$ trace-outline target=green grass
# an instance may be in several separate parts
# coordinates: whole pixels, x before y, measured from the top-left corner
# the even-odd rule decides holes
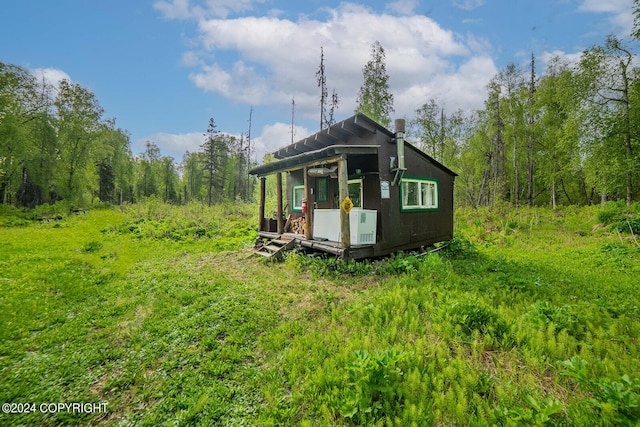
[[[1,425],[489,425],[636,425],[640,419],[640,293],[640,252],[633,235],[601,222],[619,223],[622,216],[600,208],[459,210],[456,216],[456,240],[434,254],[400,254],[385,260],[358,263],[306,258],[292,253],[283,263],[271,263],[249,256],[256,220],[254,207],[245,205],[208,208],[197,205],[174,207],[152,202],[119,209],[103,209],[39,224],[32,214],[4,208],[0,223],[0,403],[105,402],[107,412],[88,414],[68,413],[0,414]]]

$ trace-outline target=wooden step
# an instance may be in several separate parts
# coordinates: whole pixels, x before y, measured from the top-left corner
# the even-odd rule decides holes
[[[281,245],[285,245],[292,241],[291,240],[291,239],[284,240],[280,239],[274,239],[269,242]]]
[[[271,239],[273,240],[268,241],[258,249],[254,250],[254,254],[256,254],[267,258],[274,257],[277,259],[281,258],[282,253],[293,248],[295,240],[282,240],[277,238]]]
[[[269,258],[270,257],[273,255],[272,253],[260,251],[261,250],[256,250],[258,251],[254,251],[254,254]]]

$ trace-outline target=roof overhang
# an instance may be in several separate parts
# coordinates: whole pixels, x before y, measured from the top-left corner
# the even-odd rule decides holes
[[[355,137],[360,139],[369,134],[382,133],[392,138],[394,134],[382,126],[362,113],[359,113],[353,116],[335,124],[316,133],[284,147],[272,153],[273,157],[280,159],[299,155],[299,154],[317,150],[334,145],[347,144],[350,138]]]
[[[355,155],[377,155],[379,145],[331,145],[320,149],[307,152],[255,167],[248,172],[253,175],[263,176],[279,172],[286,172],[325,163],[335,162],[344,156]]]

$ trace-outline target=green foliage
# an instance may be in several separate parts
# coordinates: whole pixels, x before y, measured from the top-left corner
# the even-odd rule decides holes
[[[96,252],[102,249],[103,248],[103,244],[99,241],[98,241],[93,240],[88,242],[83,246],[82,251],[88,253],[92,252]]]
[[[372,273],[373,269],[372,264],[366,260],[360,261],[350,260],[346,261],[342,259],[316,256],[311,257],[296,252],[287,254],[287,263],[295,267],[300,272],[309,271],[315,278],[326,277],[336,279],[367,275]]]
[[[256,239],[257,234],[253,225],[253,205],[239,205],[232,207],[228,205],[219,205],[211,207],[207,207],[198,202],[182,206],[174,206],[165,204],[154,198],[150,198],[146,203],[128,206],[126,205],[121,208],[127,215],[127,219],[114,230],[120,233],[129,234],[138,239],[166,239],[176,241],[196,241],[202,239],[212,239],[215,246],[219,249],[232,249],[245,246],[250,242]],[[108,228],[104,231],[113,231]]]
[[[531,308],[531,310],[528,314],[534,323],[536,323],[541,327],[545,328],[552,323],[554,327],[554,331],[559,332],[565,330],[571,335],[577,338],[581,338],[584,334],[583,328],[579,321],[578,317],[572,308],[566,305],[560,306],[556,306],[546,301],[537,301]]]
[[[608,225],[610,230],[626,233],[640,234],[640,203],[635,203],[628,205],[624,204],[624,202],[609,202],[599,211],[597,217],[599,222],[603,224]]]
[[[393,94],[390,92],[388,83],[389,77],[386,70],[385,57],[385,52],[380,42],[376,41],[371,45],[371,58],[363,68],[363,83],[358,94],[356,112],[363,113],[383,126],[388,128],[391,121],[391,114],[394,110],[393,105]]]
[[[589,401],[597,411],[605,424],[628,426],[636,425],[640,420],[640,378],[631,378],[626,374],[621,376],[619,381],[602,378],[592,378],[587,371],[587,362],[579,357],[575,356],[558,364],[564,368],[559,374],[571,378],[594,397]]]
[[[238,199],[249,202],[255,186],[255,179],[248,177],[247,147],[233,136],[216,134],[207,153],[185,153],[182,180],[178,173],[179,166],[172,157],[163,156],[154,141],[145,141],[145,152],[138,156],[131,152],[129,136],[125,130],[117,128],[115,119],[104,119],[101,105],[92,92],[76,83],[63,80],[55,90],[45,82],[37,80],[27,69],[0,63],[0,203],[32,208],[65,200],[67,204],[89,208],[95,199],[107,204],[133,203],[154,196],[173,204],[206,199],[208,187],[210,198],[217,203]],[[205,168],[211,172],[205,176]]]
[[[383,275],[388,274],[411,274],[417,272],[420,267],[420,259],[414,254],[400,252],[391,255],[386,259],[379,262],[376,267],[376,272]]]
[[[450,322],[455,326],[459,326],[462,333],[468,337],[472,336],[476,332],[482,334],[491,335],[502,341],[509,333],[509,327],[499,314],[489,307],[478,301],[460,302],[456,302],[452,303],[448,310],[448,317]]]
[[[529,394],[525,397],[528,407],[508,408],[500,406],[496,409],[496,413],[499,419],[504,423],[508,425],[525,425],[538,426],[553,425],[554,420],[553,416],[560,413],[564,407],[562,403],[550,397],[547,397],[539,400]]]
[[[16,227],[30,225],[33,219],[32,215],[28,212],[23,211],[15,207],[7,205],[0,205],[0,227]]]
[[[0,414],[1,425],[97,424],[107,419],[125,424],[246,425],[586,425],[634,425],[638,424],[640,301],[637,291],[640,257],[633,241],[602,229],[590,230],[598,221],[598,208],[459,210],[456,219],[456,239],[428,254],[402,253],[382,260],[354,263],[291,254],[285,263],[266,263],[249,255],[256,207],[239,204],[208,207],[199,202],[177,207],[151,197],[146,203],[65,215],[57,221],[34,221],[33,213],[5,208],[0,233],[0,306],[0,401],[106,402],[108,414]],[[17,217],[29,222],[6,226]],[[170,236],[190,229],[181,239]]]
[[[442,249],[439,253],[446,258],[451,259],[469,259],[475,257],[478,253],[473,243],[465,237],[459,234],[457,234],[453,239],[442,244]]]
[[[391,349],[386,351],[371,354],[365,350],[358,350],[353,353],[353,360],[347,368],[348,378],[340,411],[341,416],[351,419],[351,422],[357,425],[361,425],[376,421],[383,414],[389,417],[393,416],[394,409],[401,405],[398,401],[398,391],[408,365],[409,354],[398,350]]]

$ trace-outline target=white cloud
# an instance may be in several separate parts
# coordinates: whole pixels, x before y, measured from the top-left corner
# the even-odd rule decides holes
[[[153,5],[155,9],[160,11],[167,19],[183,19],[196,18],[200,19],[212,17],[225,18],[234,13],[242,13],[252,10],[254,3],[262,3],[266,0],[207,0],[203,1],[181,0],[157,0]]]
[[[189,0],[175,0],[167,1],[161,0],[154,3],[154,8],[162,12],[166,18],[171,19],[187,19],[193,17],[193,15],[189,4]]]
[[[455,76],[472,70],[459,66],[474,58],[473,49],[481,51],[485,48],[475,39],[465,39],[441,27],[429,17],[417,15],[401,17],[375,13],[363,6],[345,3],[329,12],[325,21],[302,18],[295,21],[270,16],[199,20],[200,39],[204,50],[219,57],[233,51],[240,58],[226,68],[221,61],[203,65],[189,76],[198,88],[221,94],[228,98],[256,105],[275,104],[289,104],[293,95],[296,100],[296,114],[314,119],[318,109],[318,99],[315,75],[320,60],[320,46],[324,47],[327,82],[330,92],[335,88],[342,100],[338,114],[354,111],[357,92],[362,82],[362,67],[369,58],[371,44],[378,39],[385,49],[391,89],[396,95],[396,114],[410,114],[427,99],[415,99],[413,87],[423,88],[421,92],[432,93],[429,89],[441,74]],[[477,93],[484,93],[484,83],[460,95],[460,99],[447,101],[456,105],[469,105],[467,98],[477,100]],[[488,66],[481,70],[494,72]],[[404,111],[405,106],[412,111]]]
[[[552,60],[559,57],[562,61],[572,65],[578,64],[581,58],[583,52],[567,53],[561,50],[555,50],[551,52],[544,51],[540,58],[541,62],[547,66]]]
[[[279,122],[264,126],[259,137],[252,139],[254,154],[255,152],[255,158],[252,154],[253,159],[261,163],[265,154],[273,152],[291,143],[291,125]],[[300,126],[294,125],[294,141],[299,140],[310,134],[309,130]]]
[[[418,0],[397,0],[386,5],[386,9],[391,12],[400,15],[408,16],[414,14],[415,10],[418,5]]]
[[[146,141],[150,141],[154,143],[159,147],[162,154],[173,158],[178,163],[182,162],[184,155],[186,151],[193,153],[201,150],[201,146],[204,142],[206,137],[202,132],[195,132],[180,134],[163,133],[162,132],[149,135],[132,143],[132,150],[134,154],[144,153]],[[263,127],[259,136],[252,138],[252,159],[262,162],[265,154],[275,151],[291,142],[291,124],[279,123],[270,124]],[[308,135],[310,131],[304,127],[296,125],[294,127],[294,137],[296,141]],[[240,134],[235,136],[240,139]]]
[[[579,7],[579,10],[589,12],[593,12],[600,13],[604,12],[613,13],[628,13],[632,10],[633,2],[632,0],[609,0],[605,1],[599,0],[584,0]]]
[[[609,0],[605,1],[601,0],[583,0],[578,9],[580,11],[594,13],[605,13],[610,14],[610,21],[614,26],[616,31],[618,31],[625,35],[630,34],[633,24],[633,16],[632,12],[633,8],[633,0]]]
[[[229,71],[222,69],[219,65],[215,64],[210,66],[204,65],[201,73],[192,73],[190,77],[197,87],[203,88],[206,92],[214,92],[219,93],[228,98],[250,104],[261,105],[270,101],[268,84],[265,78],[255,73],[253,67],[247,65],[241,61],[237,61]]]
[[[64,80],[72,81],[69,75],[65,72],[61,70],[53,68],[37,68],[30,71],[33,72],[32,73],[40,83],[44,80],[45,83],[50,86],[57,92],[60,82]]]
[[[190,51],[186,51],[182,56],[180,63],[182,66],[189,67],[195,67],[200,65],[204,65],[202,61],[198,52]]]
[[[461,9],[466,10],[473,10],[480,7],[484,5],[485,1],[486,0],[454,0],[453,2],[452,0],[452,5]]]
[[[132,153],[140,153],[144,152],[144,148],[145,142],[150,141],[154,143],[159,147],[162,154],[174,158],[176,162],[181,163],[185,151],[193,152],[200,151],[200,146],[204,143],[205,138],[202,132],[195,132],[183,134],[155,133],[147,136],[132,143]]]
[[[396,110],[403,115],[413,116],[415,111],[431,98],[435,99],[450,112],[458,109],[473,110],[481,107],[486,97],[486,92],[485,88],[491,77],[497,74],[498,70],[490,57],[486,56],[474,57],[456,69],[446,73],[441,73],[434,75],[432,80],[409,87],[396,95]]]
[[[470,110],[482,107],[486,94],[485,86],[498,70],[488,54],[491,50],[489,43],[472,35],[460,35],[443,28],[430,17],[412,14],[418,4],[415,0],[392,1],[386,5],[386,13],[377,13],[362,5],[343,3],[335,9],[323,9],[325,16],[302,17],[292,20],[277,12],[264,15],[227,18],[221,8],[214,17],[213,2],[194,4],[186,0],[156,1],[156,7],[164,9],[165,16],[180,19],[188,16],[198,23],[198,45],[189,47],[182,57],[182,65],[193,68],[189,76],[195,86],[204,91],[219,94],[231,101],[261,106],[289,107],[294,96],[296,120],[319,120],[319,95],[315,76],[320,60],[320,46],[324,48],[326,77],[329,92],[336,90],[341,100],[336,118],[340,120],[354,112],[357,93],[362,83],[362,68],[369,59],[371,44],[377,40],[385,48],[390,87],[395,99],[395,117],[411,117],[417,109],[432,97],[451,111],[460,108]],[[264,126],[258,136],[254,136],[254,159],[261,162],[265,154],[274,151],[291,142],[291,125],[283,122],[289,117],[281,117],[282,121]],[[185,150],[197,151],[202,141],[201,132],[181,135],[154,134],[140,141],[141,148],[145,140],[152,140],[165,152],[180,161]],[[294,140],[299,140],[311,132],[304,127],[295,125]],[[461,7],[480,7],[483,0],[461,2]],[[231,11],[229,2],[215,2],[218,7]],[[240,10],[240,3],[248,7],[256,3],[247,0],[239,3],[235,10]]]

